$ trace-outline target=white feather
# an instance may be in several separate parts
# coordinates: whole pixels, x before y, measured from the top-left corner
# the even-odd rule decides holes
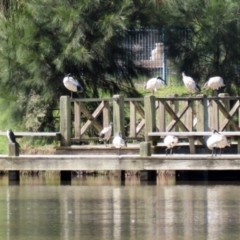
[[[160,60],[162,55],[162,45],[163,47],[162,43],[155,43],[156,47],[151,51],[151,55],[150,59],[151,61]]]
[[[183,71],[182,75],[182,79],[186,88],[191,92],[200,92],[200,88],[197,84],[193,79],[192,77],[188,76],[187,77]]]
[[[172,135],[169,135],[164,138],[164,143],[166,147],[171,148],[177,145],[178,141],[178,138],[177,137]]]
[[[144,87],[144,88],[153,92],[153,93],[156,92],[159,87],[164,87],[165,83],[165,81],[160,77],[156,78],[152,78],[148,80]]]
[[[79,82],[68,74],[65,78],[64,76],[63,82],[65,87],[72,92],[78,92],[76,91],[82,92],[83,90],[83,88]]]
[[[226,147],[226,146],[230,147],[231,145],[229,140],[228,142],[228,138],[227,140],[226,136],[223,136],[223,139],[219,142],[218,142],[216,146],[218,147],[216,148],[221,148],[222,149]]]
[[[224,141],[224,140],[226,137],[215,130],[213,130],[212,135],[208,138],[206,143],[208,148],[211,150],[214,150],[212,149],[218,147],[218,144],[223,141]]]
[[[225,87],[225,85],[222,78],[219,76],[214,77],[209,78],[209,80],[204,84],[203,88],[208,89],[210,88],[214,90],[217,90],[222,87]]]
[[[167,148],[167,149],[171,149],[178,144],[178,137],[171,135],[167,135],[164,139],[164,143]]]
[[[118,132],[115,136],[113,140],[113,142],[112,142],[114,147],[117,148],[125,147],[126,145],[125,141],[122,139],[122,135],[121,132]]]
[[[99,141],[102,141],[106,140],[104,141],[109,141],[109,140],[111,137],[112,129],[112,125],[114,124],[110,123],[109,126],[106,127],[102,129],[102,130],[99,134]]]
[[[193,127],[196,127],[198,119],[197,118],[196,116],[193,120]]]
[[[8,130],[7,130],[6,134],[8,139],[10,143],[16,143],[16,139],[15,135],[11,129],[10,129]]]
[[[220,148],[220,155],[221,153],[221,149],[225,148],[227,146],[231,147],[230,146],[230,140],[229,142],[225,135],[220,134],[220,133],[215,130],[213,130],[212,133],[212,135],[208,138],[206,144],[207,142],[207,146],[211,151],[212,149],[212,155],[213,157],[213,153],[214,149]],[[217,152],[214,154],[217,155]]]

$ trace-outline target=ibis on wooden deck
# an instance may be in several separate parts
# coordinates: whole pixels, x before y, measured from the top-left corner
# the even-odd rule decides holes
[[[8,130],[7,130],[6,134],[9,141],[9,143],[15,143],[20,149],[20,146],[18,142],[17,143],[15,135],[11,129],[10,129]]]
[[[150,90],[154,95],[154,91],[155,93],[159,87],[164,87],[165,83],[166,83],[165,80],[164,80],[160,77],[156,77],[158,78],[153,78],[149,79],[145,85],[144,86],[145,89]]]
[[[108,143],[111,137],[113,123],[111,122],[110,122],[109,126],[106,127],[102,129],[102,130],[99,134],[99,141],[104,141],[106,146],[107,141]]]
[[[81,84],[75,79],[70,75],[72,74],[69,74],[65,77],[64,77],[63,81],[64,85],[67,89],[71,91],[71,99],[72,97],[72,92],[81,92],[79,93],[83,92],[84,89],[83,88]]]
[[[120,148],[128,146],[127,145],[125,141],[124,140],[123,138],[122,140],[122,133],[120,132],[118,132],[115,136],[112,143],[114,144],[112,145],[116,148]]]
[[[15,135],[11,129],[7,130],[7,134],[6,132],[9,142],[12,143],[16,143],[16,139]]]
[[[222,142],[221,140],[217,145],[217,148],[221,149],[219,151],[220,156],[221,154],[222,153],[224,148],[228,146],[229,148],[231,145],[230,141],[225,137],[227,136],[223,136]]]
[[[217,154],[217,148],[221,148],[222,149],[224,148],[229,144],[227,139],[226,136],[225,136],[221,134],[216,130],[212,130],[212,135],[208,138],[206,144],[207,142],[207,146],[211,151],[212,149],[212,158],[214,154],[215,151],[215,157]]]
[[[182,77],[185,87],[191,92],[200,92],[201,90],[198,84],[194,81],[192,77],[188,76],[187,77],[183,71],[182,73]]]
[[[166,155],[168,154],[168,150],[169,150],[169,154],[172,154],[173,153],[173,149],[175,145],[176,146],[178,142],[178,137],[171,135],[169,135],[164,138],[164,143],[166,147],[166,151],[165,149]]]

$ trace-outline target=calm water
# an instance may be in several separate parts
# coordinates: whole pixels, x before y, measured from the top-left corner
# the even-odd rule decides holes
[[[240,183],[189,184],[177,184],[173,178],[160,178],[155,185],[144,182],[140,182],[138,178],[129,178],[123,186],[117,178],[98,177],[74,178],[71,185],[59,185],[58,177],[30,177],[22,178],[19,186],[8,186],[7,177],[0,178],[0,239],[8,239],[29,240],[42,239],[46,240],[63,239],[69,240],[76,239],[87,240],[130,239],[156,239],[179,240],[183,239],[190,240],[202,239],[213,240],[239,239],[240,227]]]

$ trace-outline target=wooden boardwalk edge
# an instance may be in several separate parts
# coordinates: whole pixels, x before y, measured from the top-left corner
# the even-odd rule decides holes
[[[219,156],[212,156],[208,154],[192,154],[178,154],[173,156],[159,155],[154,155],[147,157],[141,157],[138,155],[106,155],[108,156],[92,155],[85,156],[77,155],[21,155],[17,157],[9,157],[5,155],[0,155],[0,170],[3,171],[19,170],[32,171],[39,171],[44,170],[48,171],[63,170],[240,170],[240,155],[234,154],[226,154]]]

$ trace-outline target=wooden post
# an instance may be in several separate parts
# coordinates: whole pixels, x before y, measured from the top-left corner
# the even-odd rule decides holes
[[[126,171],[125,170],[121,170],[120,173],[120,178],[121,182],[125,182],[126,176]]]
[[[60,171],[60,182],[64,184],[68,184],[71,183],[71,171],[66,170],[64,171]]]
[[[108,101],[104,101],[103,103],[104,105],[103,112],[102,110],[103,116],[103,128],[109,126],[109,121],[110,123],[109,116],[109,103]]]
[[[8,177],[9,183],[10,185],[17,184],[19,183],[20,179],[20,171],[8,171]],[[11,157],[19,156],[19,144],[17,143],[8,143],[8,156]]]
[[[160,99],[158,102],[159,103],[158,108],[157,126],[158,130],[161,132],[167,131],[166,130],[166,121],[165,106],[165,100],[161,101]]]
[[[151,142],[140,142],[140,156],[144,157],[147,156],[151,156]]]
[[[228,99],[224,99],[222,100],[221,101],[222,105],[224,106],[228,113],[230,110],[230,100]],[[221,112],[220,110],[219,112],[219,124],[221,127],[221,123],[225,118],[225,117]],[[219,98],[229,97],[229,94],[227,93],[221,93],[217,96],[219,96]],[[228,124],[225,130],[227,131],[230,131],[230,127]]]
[[[122,132],[122,136],[123,138],[125,137],[124,124],[124,96],[120,95],[114,95],[113,98],[113,130],[114,136],[117,132],[121,131]]]
[[[8,156],[19,156],[19,144],[17,143],[8,143]]]
[[[186,127],[187,127],[189,131],[193,131],[193,101],[191,100],[189,100],[189,106],[186,113]]]
[[[75,138],[77,138],[81,139],[81,110],[79,102],[75,101],[74,104],[74,128]]]
[[[193,102],[192,100],[188,100],[191,101],[187,104],[189,104],[189,107],[186,113],[186,127],[187,127],[189,131],[193,131]],[[195,149],[194,138],[192,137],[187,138],[189,139],[189,143],[190,151],[191,154],[195,154]]]
[[[136,136],[136,107],[133,101],[130,101],[130,137],[135,138]]]
[[[18,185],[20,181],[20,171],[8,171],[8,177],[9,185]]]
[[[122,132],[122,136],[123,138],[125,137],[124,124],[124,119],[125,121],[124,114],[124,96],[120,95],[114,95],[113,98],[113,130],[114,136],[117,132],[121,131]],[[121,181],[125,181],[125,170],[121,170],[120,173]]]
[[[212,100],[211,106],[209,106],[209,110],[210,122],[210,129],[214,129],[218,131],[219,131],[219,108],[216,102],[214,101],[216,100]]]
[[[197,131],[209,131],[208,118],[208,109],[207,96],[202,94],[197,95],[197,97],[201,97],[202,99],[201,101],[200,99],[197,105],[197,120],[198,118],[197,127]]]
[[[169,101],[171,102],[169,103],[173,111],[177,114],[179,110],[179,101],[177,101],[173,99],[174,100]],[[172,98],[178,97],[178,94],[171,94],[167,97]],[[173,131],[179,131],[179,128],[176,124],[172,130]],[[170,121],[168,122],[171,122],[171,118]]]
[[[70,101],[70,97],[68,96],[61,96],[60,99],[60,124],[61,142],[61,146],[70,146],[71,144],[71,111],[70,106],[71,108]]]
[[[151,156],[151,142],[141,142],[140,145],[140,156],[143,157]],[[147,170],[147,180],[150,181],[156,181],[157,177],[157,171],[155,170]]]
[[[154,132],[156,129],[156,120],[155,103],[155,97],[151,95],[152,96],[146,96],[144,97],[144,101],[145,119],[145,140],[146,142],[149,141],[148,134],[150,132]],[[153,143],[154,146],[157,143]]]
[[[201,97],[197,104],[197,127],[196,125],[197,131],[209,131],[208,110],[208,103],[207,96],[202,94],[200,94],[196,96],[199,97]],[[205,145],[206,145],[206,143],[207,137],[203,137],[205,138],[199,139],[202,144]]]

